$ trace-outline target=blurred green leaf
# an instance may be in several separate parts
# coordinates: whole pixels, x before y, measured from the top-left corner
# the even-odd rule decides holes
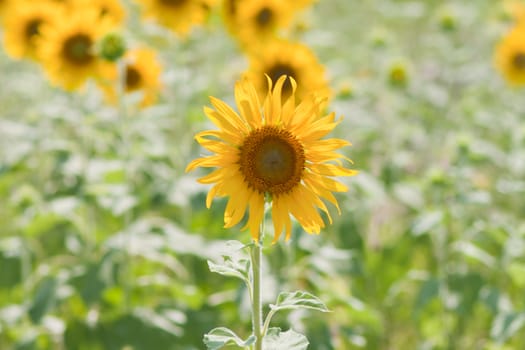
[[[21,282],[22,276],[23,243],[22,239],[13,237],[9,239],[5,239],[0,242],[0,265],[1,269],[0,278],[0,288],[12,288]]]
[[[473,272],[467,273],[452,273],[448,275],[449,296],[454,302],[449,303],[451,307],[455,308],[459,315],[467,317],[472,313],[474,307],[480,299],[480,291],[485,282],[483,278],[480,274]]]
[[[416,297],[414,305],[414,313],[418,313],[422,311],[428,303],[439,295],[440,281],[435,278],[429,278],[423,282]]]
[[[34,323],[39,323],[42,318],[45,314],[53,305],[55,301],[58,282],[56,278],[51,276],[48,276],[41,280],[37,287],[32,300],[31,305],[28,310],[29,315],[31,319]]]
[[[276,304],[270,304],[270,308],[274,311],[278,311],[288,309],[297,309],[302,308],[315,310],[323,312],[330,312],[326,306],[319,298],[308,292],[303,291],[289,292],[282,292],[278,295]]]
[[[431,212],[427,212],[417,218],[412,227],[412,234],[416,236],[429,233],[437,226],[443,221],[443,211],[433,211]]]
[[[508,267],[507,267],[509,275],[512,280],[514,284],[520,288],[525,288],[525,263],[515,261],[510,263]]]
[[[244,341],[240,338],[231,330],[227,328],[223,327],[215,328],[205,335],[203,340],[205,345],[208,350],[216,350],[220,349],[225,346],[234,344],[240,347],[246,347],[251,345],[255,343],[256,337],[252,335]]]
[[[491,255],[484,250],[470,242],[464,241],[459,241],[454,244],[453,247],[454,250],[485,265],[489,267],[493,267],[496,263],[496,259]]]
[[[179,325],[175,321],[179,319],[170,316],[170,313],[165,314],[156,312],[148,308],[141,307],[134,309],[133,314],[144,323],[166,332],[174,336],[180,336],[183,332]]]
[[[491,287],[488,285],[483,287],[480,291],[480,299],[485,305],[493,314],[497,314],[500,310],[501,298],[501,292],[497,288]]]
[[[223,264],[216,264],[211,261],[207,261],[210,271],[226,276],[236,277],[243,280],[247,283],[250,283],[249,279],[249,275],[250,261],[248,260],[233,261],[226,258]]]
[[[135,308],[131,312],[111,318],[101,320],[93,324],[88,324],[84,321],[75,320],[67,325],[65,337],[67,350],[86,350],[97,349],[120,350],[125,348],[142,349],[155,349],[178,350],[177,342],[182,333],[181,327],[173,321],[172,317],[167,317],[164,315],[148,308]]]
[[[220,263],[215,263],[208,260],[208,264],[210,271],[226,276],[236,277],[244,281],[247,285],[251,285],[250,274],[251,263],[249,257],[243,253],[244,244],[236,241],[228,241],[226,248],[226,252],[222,255],[223,261]]]
[[[25,232],[29,237],[38,236],[49,231],[62,222],[67,221],[62,217],[52,212],[45,213],[41,212],[36,215],[25,227]]]
[[[114,284],[118,273],[118,268],[117,261],[122,252],[113,251],[109,251],[97,261],[94,262],[84,261],[84,264],[77,267],[77,272],[71,279],[71,283],[78,291],[84,300],[86,304],[96,303],[102,298],[104,290]]]
[[[308,346],[309,342],[305,336],[296,332],[291,329],[285,332],[281,332],[281,328],[269,328],[263,340],[263,348],[270,350],[306,350]]]
[[[491,338],[500,343],[504,342],[514,335],[518,334],[525,325],[525,312],[505,312],[497,315],[493,322],[491,327],[490,334]]]

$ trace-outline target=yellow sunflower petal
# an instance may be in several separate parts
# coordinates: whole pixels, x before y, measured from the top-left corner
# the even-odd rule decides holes
[[[308,128],[314,122],[317,117],[317,107],[312,99],[308,98],[299,103],[294,110],[287,113],[283,115],[283,123],[285,127],[289,129],[296,134],[300,135],[301,131]]]
[[[316,194],[321,197],[327,200],[334,205],[337,209],[339,214],[342,214],[337,200],[334,195],[330,191],[325,188],[323,181],[324,177],[310,173],[306,173],[304,177],[304,181],[306,186]]]
[[[298,129],[297,132],[302,141],[306,143],[315,140],[319,139],[325,136],[329,133],[338,125],[340,121],[333,122],[336,114],[332,113],[327,116],[317,120],[311,124],[309,128],[304,126]]]
[[[226,207],[224,216],[225,228],[229,228],[237,224],[245,216],[246,209],[250,195],[250,191],[246,189],[242,189],[234,196],[230,196]]]
[[[208,193],[206,199],[206,206],[208,209],[212,206],[211,205],[213,198],[217,196],[220,191],[220,189],[222,185],[220,183],[213,186],[212,187]]]
[[[247,225],[242,229],[248,228],[252,237],[255,242],[258,242],[260,233],[260,225],[264,217],[264,196],[252,191],[251,196],[249,202],[250,210],[249,217]]]
[[[217,167],[223,165],[224,165],[223,158],[224,157],[216,156],[210,156],[206,157],[200,158],[194,160],[189,163],[184,172],[188,172],[193,170],[197,167]]]
[[[320,228],[324,227],[324,222],[312,203],[316,201],[312,197],[311,192],[305,191],[303,185],[298,185],[293,194],[285,197],[288,208],[293,216],[297,219],[306,232],[311,233],[319,233]]]
[[[208,150],[208,151],[216,153],[222,157],[225,163],[230,163],[238,161],[238,151],[236,148],[229,145],[223,142],[201,138],[197,139],[197,140],[201,146]]]
[[[273,125],[278,123],[280,119],[281,115],[281,109],[282,105],[281,101],[282,89],[284,83],[287,77],[282,75],[276,82],[272,92],[268,94],[265,100],[264,111],[264,115],[266,124]],[[268,76],[268,83],[270,87],[272,84],[271,80]]]
[[[239,115],[224,102],[214,97],[210,97],[211,103],[215,107],[216,111],[209,109],[204,108],[206,114],[212,121],[217,120],[218,126],[229,132],[233,133],[246,132],[248,131],[245,124],[241,122]]]
[[[346,140],[334,138],[329,138],[331,139],[316,140],[308,143],[308,147],[316,150],[317,151],[330,151],[347,146],[351,146],[350,142]]]
[[[209,131],[204,131],[200,132],[195,135],[195,139],[197,140],[206,136],[211,136],[217,139],[218,140],[222,140],[232,145],[237,145],[241,143],[243,139],[237,134],[231,134],[223,131],[215,130],[207,130]]]
[[[285,215],[287,216],[288,215],[285,211],[284,212],[280,206],[280,201],[277,200],[277,199],[272,202],[272,219],[274,227],[274,238],[272,242],[272,243],[276,243],[278,240],[281,234],[285,224],[285,219],[286,221]]]
[[[248,123],[252,129],[260,127],[262,125],[261,112],[261,108],[257,94],[254,88],[247,80],[242,80],[236,83],[235,95],[235,99],[238,107],[242,116]]]
[[[325,164],[320,163],[316,164],[309,165],[309,169],[321,175],[328,176],[352,176],[358,173],[354,170],[348,169],[338,165],[330,164]]]

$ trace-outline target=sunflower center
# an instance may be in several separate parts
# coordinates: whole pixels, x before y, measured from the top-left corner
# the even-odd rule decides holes
[[[102,8],[101,6],[100,12],[100,16],[103,17],[107,15],[110,15],[110,11],[108,7],[103,6]]]
[[[519,52],[513,57],[513,61],[512,62],[514,67],[519,70],[525,70],[525,52]]]
[[[126,69],[125,78],[126,88],[128,91],[136,89],[139,87],[142,79],[142,77],[140,73],[135,67],[131,66],[127,66]]]
[[[93,54],[91,52],[93,42],[89,36],[84,34],[77,34],[68,38],[64,43],[62,52],[64,57],[69,61],[75,64],[81,65],[85,65],[90,63],[94,58]]]
[[[273,18],[273,13],[271,9],[267,7],[264,7],[258,12],[256,16],[256,20],[257,24],[261,27],[265,27],[270,24]]]
[[[240,149],[240,170],[249,186],[261,193],[269,193],[273,195],[285,194],[294,188],[301,181],[305,160],[304,150],[301,144],[292,133],[274,126],[264,126],[260,128],[252,131],[245,139]]]
[[[187,1],[185,0],[159,0],[159,2],[163,5],[171,7],[178,7],[185,3]]]
[[[234,15],[236,14],[237,10],[237,1],[239,0],[226,0],[226,6],[225,4],[228,13],[233,16]]]
[[[43,21],[39,18],[35,18],[27,23],[25,30],[25,36],[27,40],[31,40],[34,37],[39,34],[39,28]]]
[[[292,92],[292,86],[291,82],[290,77],[296,80],[296,74],[294,69],[287,65],[283,64],[277,64],[271,68],[267,73],[271,80],[275,84],[279,78],[283,75],[289,76],[286,80],[283,85],[282,92],[283,96],[285,97],[289,96]]]

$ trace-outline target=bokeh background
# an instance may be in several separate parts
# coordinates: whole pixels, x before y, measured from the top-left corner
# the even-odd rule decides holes
[[[381,349],[459,349],[516,350],[525,348],[525,104],[524,90],[507,83],[494,64],[495,48],[516,19],[503,2],[491,0],[319,0],[298,11],[285,34],[309,47],[326,70],[326,78],[333,93],[328,109],[344,117],[333,136],[350,140],[354,145],[344,151],[360,174],[342,180],[351,190],[337,196],[343,213],[328,227],[318,236],[307,235],[297,226],[290,241],[264,245],[264,302],[272,302],[279,291],[306,290],[320,297],[333,312],[295,311],[277,315],[274,325],[303,332],[314,350]],[[157,99],[144,109],[137,105],[143,95],[127,94],[119,106],[111,103],[93,80],[73,92],[49,82],[39,61],[13,58],[0,48],[0,349],[94,350],[99,349],[203,349],[202,336],[211,329],[223,324],[245,338],[252,332],[246,291],[238,280],[210,273],[206,261],[218,259],[228,239],[250,242],[249,232],[223,228],[224,200],[215,200],[211,209],[205,209],[206,187],[195,182],[202,172],[184,173],[185,165],[203,153],[193,139],[194,133],[211,127],[202,110],[211,95],[233,103],[233,84],[249,66],[247,56],[225,25],[221,3],[210,4],[206,21],[182,36],[153,21],[144,21],[137,2],[121,1],[127,15],[121,32],[128,46],[142,42],[155,52],[162,68]]]

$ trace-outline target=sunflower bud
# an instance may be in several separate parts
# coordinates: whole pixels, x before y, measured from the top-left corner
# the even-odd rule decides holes
[[[389,68],[388,69],[388,76],[389,82],[393,85],[399,86],[403,86],[407,84],[409,77],[408,68],[405,62],[396,62],[392,64],[391,64]]]
[[[339,86],[338,91],[338,97],[343,99],[347,99],[352,97],[354,93],[354,91],[353,87],[351,83],[347,81],[343,81]]]
[[[448,9],[446,10],[442,10],[439,16],[439,21],[440,27],[444,30],[449,31],[453,31],[457,26],[457,18],[455,14],[452,10]]]
[[[99,53],[102,58],[113,63],[123,56],[126,51],[126,45],[124,40],[120,34],[114,33],[109,33],[103,37],[100,43],[100,49]]]
[[[441,187],[445,186],[450,185],[450,181],[446,174],[443,170],[439,169],[434,169],[429,172],[428,177],[430,184],[437,187]]]
[[[386,46],[388,42],[388,34],[384,29],[380,28],[376,28],[372,30],[370,37],[370,41],[373,47],[378,48],[382,48]]]

